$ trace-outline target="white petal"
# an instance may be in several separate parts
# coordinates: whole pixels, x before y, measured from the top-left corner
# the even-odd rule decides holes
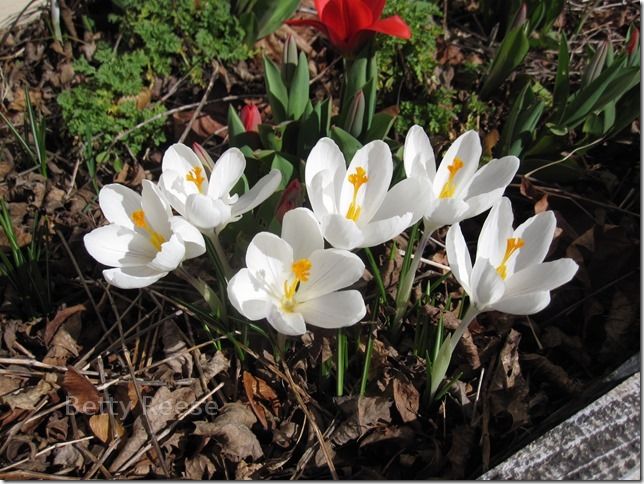
[[[244,268],[234,275],[228,284],[227,291],[228,297],[232,304],[238,312],[248,319],[254,321],[262,319],[267,317],[270,311],[272,303],[270,298],[266,292],[262,289],[261,283],[254,278],[249,270]]]
[[[103,271],[103,276],[109,284],[122,289],[131,289],[147,287],[167,275],[167,272],[158,272],[148,267],[140,266],[108,269]]]
[[[539,312],[549,305],[550,301],[550,291],[541,291],[510,297],[504,297],[489,308],[509,314],[518,315],[530,315]]]
[[[246,265],[258,282],[265,282],[269,287],[267,290],[274,292],[276,296],[283,293],[283,284],[290,276],[293,259],[293,251],[289,244],[274,234],[267,232],[259,232],[251,241],[248,247],[246,255]]]
[[[454,224],[449,228],[446,238],[446,243],[447,255],[450,268],[454,276],[468,294],[471,294],[470,282],[470,278],[472,271],[472,264],[469,252],[459,224]]]
[[[220,200],[211,198],[200,194],[192,194],[188,196],[186,203],[186,218],[199,229],[203,231],[213,229],[226,222],[230,217],[230,207]]]
[[[267,318],[268,321],[275,330],[282,334],[289,336],[298,336],[306,333],[306,326],[302,314],[294,312],[285,312],[281,310],[276,305],[272,305]]]
[[[153,260],[148,263],[148,267],[154,270],[168,272],[176,269],[183,260],[185,256],[185,246],[179,235],[173,234],[168,241],[164,242],[161,246],[161,250],[156,255]]]
[[[308,156],[305,168],[305,183],[312,208],[318,218],[330,213],[337,212],[342,183],[346,175],[346,162],[341,151],[335,142],[329,138],[322,138],[315,145]]]
[[[335,187],[334,173],[329,170],[319,172],[313,177],[311,183],[307,185],[307,193],[311,207],[316,217],[320,220],[330,214],[339,214],[338,202],[340,197]],[[346,171],[343,169],[342,174]]]
[[[505,286],[504,282],[495,269],[487,259],[481,259],[477,258],[471,273],[470,283],[472,292],[470,295],[473,303],[479,308],[484,309],[499,300],[503,295],[505,290]]]
[[[511,204],[508,198],[503,197],[494,204],[483,225],[478,241],[476,258],[484,258],[489,260],[492,265],[497,266],[502,262],[506,249],[507,239],[512,237],[513,233],[512,224],[513,220],[513,216]]]
[[[162,170],[164,173],[169,170],[184,175],[196,167],[203,169],[202,163],[192,149],[185,145],[177,142],[169,147],[164,154],[162,162]]]
[[[231,207],[233,217],[243,214],[251,210],[263,202],[275,192],[281,181],[281,174],[279,170],[273,169],[263,177],[246,193],[239,197],[238,201]]]
[[[531,265],[520,271],[516,272],[506,280],[506,296],[513,296],[540,291],[548,291],[558,287],[570,281],[574,276],[578,269],[578,264],[569,258],[563,258],[554,261]]]
[[[171,229],[169,220],[172,215],[170,204],[154,183],[148,180],[143,180],[142,185],[142,206],[146,218],[154,231],[158,232],[165,238],[169,238],[171,234]]]
[[[300,311],[307,323],[316,326],[329,329],[339,328],[353,325],[363,319],[366,313],[364,301],[361,294],[357,291],[353,290],[345,291],[335,292],[298,304],[297,310]]]
[[[391,152],[389,146],[382,141],[378,140],[369,143],[357,151],[350,164],[343,182],[339,206],[340,214],[346,215],[354,196],[354,187],[349,181],[349,177],[355,173],[360,166],[365,170],[368,181],[359,188],[355,203],[360,207],[360,214],[356,224],[361,225],[368,223],[379,209],[383,202],[391,181],[393,170],[393,164]]]
[[[494,159],[481,168],[475,173],[467,190],[466,199],[472,197],[487,193],[500,188],[505,189],[514,177],[519,167],[519,159],[514,156],[506,156],[499,159]]]
[[[350,250],[357,248],[363,241],[363,232],[352,220],[348,220],[344,216],[336,214],[331,214],[323,218],[321,222],[322,226],[322,231],[325,239],[335,248]]]
[[[287,212],[284,216],[282,226],[281,238],[287,242],[293,249],[293,259],[296,260],[309,257],[315,251],[324,248],[324,240],[322,234],[321,228],[314,214],[309,209],[298,207]]]
[[[514,236],[522,238],[525,244],[521,249],[517,255],[513,271],[517,272],[531,265],[541,263],[547,254],[553,239],[556,227],[556,217],[552,211],[547,211],[538,214],[528,219],[515,230]]]
[[[470,206],[460,198],[435,198],[427,205],[427,209],[424,215],[425,220],[432,226],[438,228],[459,222],[464,219]]]
[[[383,220],[374,221],[363,227],[363,240],[358,246],[359,248],[372,247],[390,241],[401,233],[412,224],[412,213],[408,213],[401,216],[394,217]]]
[[[478,167],[480,158],[482,151],[480,140],[477,132],[473,131],[467,131],[455,140],[445,154],[441,163],[437,170],[433,185],[434,192],[438,197],[449,177],[449,167],[457,157],[462,161],[463,167],[456,174],[453,181],[455,188],[454,196],[458,196],[469,185],[472,178]]]
[[[390,218],[396,216],[401,216],[409,212],[413,213],[411,224],[416,223],[424,215],[429,201],[428,196],[431,192],[431,186],[429,186],[426,178],[421,178],[417,179],[407,178],[396,184],[386,195],[381,207],[371,220],[376,221]]]
[[[209,197],[216,198],[223,198],[227,196],[231,190],[241,177],[246,167],[246,161],[242,152],[237,148],[230,148],[222,155],[216,163],[210,178],[210,184],[207,193]]]
[[[92,257],[102,264],[114,267],[144,266],[154,258],[156,251],[150,242],[146,238],[130,229],[115,224],[111,224],[106,226],[95,229],[84,237],[85,248]]]
[[[424,130],[419,125],[414,125],[408,132],[405,140],[404,149],[404,165],[407,178],[424,176],[429,178],[430,182],[435,177],[436,171],[436,165],[434,152],[429,139]]]
[[[134,230],[135,226],[131,218],[133,212],[141,209],[141,195],[131,189],[120,184],[115,183],[104,186],[99,193],[99,204],[104,215],[109,223],[123,226]]]
[[[304,301],[322,296],[347,287],[354,283],[362,277],[365,268],[364,264],[360,258],[354,254],[348,251],[339,249],[323,249],[315,252],[310,255],[311,266],[309,279],[305,282],[301,282],[297,294],[297,301]]]
[[[171,205],[177,212],[186,217],[186,210],[185,205],[188,194],[184,188],[184,176],[174,171],[166,171],[160,176],[158,184],[160,188]]]
[[[199,230],[185,219],[179,216],[175,216],[170,219],[170,221],[172,232],[180,236],[185,246],[185,259],[190,259],[204,254],[206,250],[205,242],[203,236]]]

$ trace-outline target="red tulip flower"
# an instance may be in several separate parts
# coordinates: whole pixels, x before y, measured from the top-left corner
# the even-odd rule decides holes
[[[318,19],[296,19],[286,22],[291,25],[305,25],[312,26],[326,35],[332,44],[344,54],[356,53],[374,33],[381,33],[395,37],[406,39],[411,38],[411,31],[408,25],[397,15],[381,19],[386,0],[315,0],[315,4],[318,14]]]
[[[302,205],[304,194],[303,187],[298,179],[293,179],[286,187],[281,197],[276,210],[276,218],[281,223],[286,212]]]
[[[256,105],[245,105],[242,109],[240,114],[240,118],[245,128],[246,132],[258,132],[258,125],[262,123],[261,115]]]

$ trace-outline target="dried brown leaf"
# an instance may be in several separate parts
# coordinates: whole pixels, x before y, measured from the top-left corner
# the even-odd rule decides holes
[[[2,402],[10,406],[12,410],[18,409],[25,410],[34,410],[41,399],[54,389],[53,385],[41,379],[36,386],[29,387],[23,391],[13,394],[6,395],[1,398]]]
[[[66,445],[55,450],[55,455],[53,463],[55,465],[59,465],[67,468],[69,467],[73,468],[78,469],[82,467],[84,463],[84,458],[81,452],[76,449],[74,445]]]
[[[184,475],[187,479],[196,480],[211,479],[216,469],[215,464],[211,458],[203,454],[199,454],[185,461],[185,468]]]
[[[404,423],[416,420],[420,402],[420,396],[418,391],[412,383],[406,378],[401,376],[393,380],[393,396],[395,405]]]
[[[193,364],[193,360],[189,352],[185,352],[187,345],[180,332],[178,327],[174,321],[168,320],[163,324],[162,331],[162,339],[164,351],[166,358],[174,357],[164,364],[171,369],[173,373],[188,377],[192,374]],[[184,351],[183,354],[176,356],[175,355]]]
[[[59,309],[53,319],[47,322],[46,329],[45,327],[44,341],[47,346],[51,343],[52,339],[62,324],[73,315],[86,310],[86,308],[82,303],[77,305]]]
[[[104,443],[108,444],[112,441],[111,420],[110,415],[106,413],[94,415],[89,418],[89,426],[95,436],[99,438]],[[113,431],[114,436],[119,437],[123,437],[125,434],[125,430],[121,422],[115,416],[114,420]]]
[[[68,365],[62,385],[69,395],[71,403],[77,411],[87,414],[96,414],[100,409],[100,405],[101,397],[96,387],[88,379],[72,366]]]
[[[390,408],[392,404],[391,400],[384,397],[345,397],[338,400],[339,406],[348,417],[345,421],[341,423],[331,435],[330,439],[333,444],[337,446],[341,446],[358,439],[364,435],[370,430],[377,427],[389,424],[391,421],[391,415]]]

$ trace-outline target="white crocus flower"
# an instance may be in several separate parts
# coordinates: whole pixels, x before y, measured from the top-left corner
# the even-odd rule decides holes
[[[233,306],[248,319],[254,321],[266,318],[279,333],[286,335],[303,335],[306,331],[305,323],[324,328],[339,328],[355,324],[364,317],[366,310],[362,296],[358,290],[342,290],[360,279],[364,270],[364,265],[360,258],[348,251],[336,249],[324,249],[324,242],[319,225],[312,212],[304,208],[297,208],[286,213],[284,217],[281,238],[271,233],[263,232],[256,235],[250,243],[246,255],[246,268],[240,270],[228,283],[228,296]]]
[[[171,208],[155,184],[145,179],[141,195],[123,185],[113,184],[104,186],[99,193],[99,204],[103,213],[109,224],[95,229],[83,238],[86,249],[92,257],[102,264],[113,267],[103,271],[104,278],[112,285],[125,289],[145,287],[155,282],[177,268],[183,260],[199,256],[205,252],[205,245],[203,237],[199,231],[182,217],[172,215]]]
[[[205,234],[219,233],[229,223],[238,220],[245,213],[251,210],[267,199],[277,188],[281,180],[281,173],[277,170],[272,170],[255,184],[249,191],[242,195],[230,195],[230,192],[242,176],[246,166],[245,157],[238,148],[229,148],[215,164],[209,179],[202,163],[193,150],[182,144],[178,143],[173,145],[165,152],[162,163],[162,174],[159,181],[159,185],[166,195],[172,207]]]
[[[474,131],[467,131],[456,139],[446,152],[440,165],[437,170],[433,149],[428,137],[420,126],[414,125],[407,134],[404,147],[404,166],[407,177],[419,180],[427,196],[423,212],[424,228],[423,235],[418,244],[410,269],[404,276],[396,299],[397,309],[394,326],[399,323],[406,309],[415,275],[419,267],[421,258],[431,235],[438,229],[477,215],[489,209],[502,195],[519,168],[519,160],[514,156],[507,156],[491,161],[479,169],[479,161],[482,151],[478,134]]]
[[[425,197],[421,190],[422,186],[414,179],[403,180],[388,191],[393,172],[393,163],[390,148],[383,141],[373,141],[358,150],[347,169],[343,154],[333,140],[323,137],[313,148],[307,160],[305,172],[305,180],[309,199],[316,218],[320,221],[324,238],[334,247],[349,250],[374,246],[392,239],[421,218]]]
[[[468,131],[457,138],[446,152],[440,165],[437,170],[433,150],[428,137],[420,126],[415,125],[409,131],[406,137],[404,149],[404,165],[407,176],[421,181],[429,196],[423,214],[426,227],[435,230],[446,225],[451,225],[467,218],[473,217],[487,210],[502,196],[505,189],[515,175],[519,167],[519,159],[514,156],[507,156],[491,161],[478,170],[482,150],[478,134],[474,131]]]
[[[458,342],[472,320],[480,313],[495,310],[516,315],[529,315],[543,310],[550,302],[550,291],[570,281],[579,267],[571,258],[563,258],[549,262],[543,262],[553,239],[557,221],[552,211],[542,212],[530,218],[513,230],[513,215],[510,200],[503,196],[493,206],[483,226],[478,241],[476,259],[473,265],[459,224],[452,225],[447,233],[446,246],[450,269],[469,297],[470,305],[457,330],[445,339],[440,349],[432,371],[430,392],[434,395],[447,370],[451,356]]]

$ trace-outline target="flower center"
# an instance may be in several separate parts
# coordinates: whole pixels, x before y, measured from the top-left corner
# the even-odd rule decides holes
[[[149,235],[150,241],[157,251],[161,251],[161,245],[166,242],[165,238],[157,232],[152,229],[152,228],[146,220],[144,210],[137,210],[131,214],[131,218],[134,223],[136,227],[141,228]]]
[[[353,173],[348,176],[348,181],[354,186],[352,201],[346,213],[346,218],[356,222],[360,216],[361,208],[356,202],[358,193],[361,186],[367,183],[368,177],[363,167],[357,167],[354,173]]]
[[[284,281],[284,295],[282,299],[282,309],[287,312],[293,312],[295,305],[294,298],[296,293],[299,288],[300,283],[308,281],[312,264],[309,259],[304,258],[295,261],[292,265],[292,271],[293,277],[291,281]]]
[[[454,194],[456,187],[454,180],[459,170],[463,168],[464,164],[461,158],[455,157],[452,163],[448,167],[449,175],[448,179],[445,183],[438,197],[442,199],[451,198]]]
[[[201,187],[206,178],[202,175],[203,170],[202,167],[197,166],[193,168],[186,174],[186,180],[195,184],[199,192],[203,191]]]
[[[505,280],[507,276],[507,269],[506,265],[508,261],[512,254],[524,246],[526,244],[522,238],[508,238],[506,242],[506,249],[504,257],[500,265],[496,269],[497,272],[502,279]]]

